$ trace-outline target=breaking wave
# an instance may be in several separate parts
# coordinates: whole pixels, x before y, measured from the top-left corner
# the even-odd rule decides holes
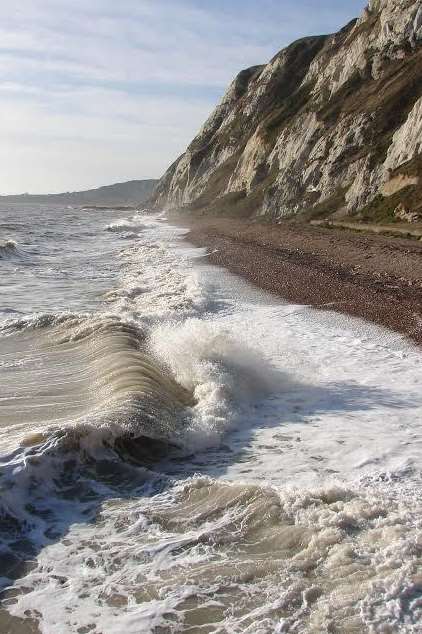
[[[23,318],[5,320],[1,328],[5,358],[9,349],[16,369],[26,364],[35,364],[40,371],[40,379],[37,385],[28,367],[28,384],[22,374],[8,374],[3,383],[3,405],[7,404],[9,389],[11,410],[17,397],[20,404],[18,415],[21,424],[26,430],[33,424],[34,412],[41,408],[43,424],[54,425],[55,420],[60,422],[59,434],[93,436],[112,442],[113,439],[129,433],[133,437],[146,436],[192,449],[218,443],[229,424],[248,402],[277,389],[280,383],[280,375],[256,353],[237,343],[228,331],[195,319],[179,324],[148,326],[113,315],[94,316],[66,313],[45,313]],[[0,414],[0,425],[10,423],[12,414],[3,408]],[[18,375],[20,379],[18,393],[16,387]],[[73,399],[69,407],[70,395]]]
[[[18,255],[18,245],[14,240],[8,239],[6,240],[0,240],[0,259],[5,259],[14,256]]]
[[[246,403],[245,395],[253,388],[253,394],[270,389],[270,370],[266,370],[267,378],[263,378],[264,366],[257,367],[257,357],[251,352],[245,352],[225,333],[207,329],[199,322],[151,329],[113,315],[97,317],[71,314],[44,314],[30,318],[7,320],[3,327],[3,364],[9,363],[9,369],[3,380],[0,428],[8,428],[8,446],[14,438],[15,450],[13,466],[19,458],[22,470],[37,457],[37,461],[51,461],[59,456],[78,461],[84,456],[94,456],[97,451],[111,450],[135,460],[151,459],[150,453],[158,450],[161,457],[173,448],[184,454],[216,444]]]
[[[106,231],[124,234],[124,236],[129,238],[134,237],[145,229],[145,225],[136,220],[121,220],[114,222],[110,223],[105,227]]]
[[[247,408],[269,394],[277,392],[281,386],[284,377],[264,358],[254,350],[238,342],[229,331],[210,323],[197,319],[189,319],[181,324],[166,324],[157,326],[152,332],[150,340],[153,353],[170,371],[177,381],[193,394],[196,403],[193,409],[194,415],[189,422],[186,435],[186,441],[192,449],[196,450],[217,444],[229,427],[236,426]]]
[[[3,363],[10,363],[2,387],[2,407],[0,411],[0,427],[8,430],[7,447],[14,440],[15,449],[5,455],[0,464],[0,485],[3,492],[0,504],[1,561],[13,561],[13,566],[4,565],[3,585],[10,612],[18,614],[25,599],[17,581],[12,588],[18,599],[9,597],[7,589],[13,581],[17,570],[26,588],[32,587],[31,570],[26,568],[28,553],[33,557],[69,531],[69,522],[85,522],[109,498],[122,493],[122,485],[131,495],[144,496],[146,487],[156,494],[163,487],[171,486],[169,478],[153,470],[164,460],[187,457],[192,451],[216,445],[245,403],[246,392],[253,386],[254,394],[270,389],[270,369],[267,379],[259,378],[255,353],[243,351],[226,332],[207,327],[199,322],[149,327],[113,315],[51,314],[8,320],[3,326]],[[28,540],[25,552],[21,552],[21,538]],[[72,627],[63,626],[62,632],[72,632]],[[38,575],[44,576],[41,560]]]
[[[0,334],[3,336],[11,335],[17,332],[21,331],[58,326],[67,322],[74,325],[80,323],[82,319],[88,317],[88,315],[84,316],[68,312],[61,313],[36,313],[31,315],[27,315],[17,318],[10,318],[0,321]]]

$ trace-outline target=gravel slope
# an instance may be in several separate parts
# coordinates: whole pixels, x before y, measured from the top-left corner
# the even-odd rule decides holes
[[[403,334],[418,342],[422,342],[422,243],[414,240],[396,239],[373,235],[365,236],[349,231],[293,224],[266,225],[228,219],[188,219],[184,216],[177,221],[191,229],[186,239],[196,245],[208,247],[210,261],[246,278],[262,288],[275,293],[290,301],[332,309],[367,319]]]

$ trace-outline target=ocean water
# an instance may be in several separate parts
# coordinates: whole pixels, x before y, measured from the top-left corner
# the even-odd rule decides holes
[[[87,634],[216,634],[422,632],[421,351],[397,335],[364,322],[327,311],[288,304],[205,262],[206,252],[184,242],[184,230],[170,225],[162,215],[33,206],[0,207],[0,548],[0,633]]]

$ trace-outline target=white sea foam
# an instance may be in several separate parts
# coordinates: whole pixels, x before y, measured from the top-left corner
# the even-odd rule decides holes
[[[11,257],[17,254],[18,248],[17,242],[11,239],[4,240],[0,240],[0,259]]]
[[[147,236],[142,238],[133,246],[127,249],[122,255],[125,268],[124,276],[120,286],[107,294],[106,300],[112,303],[116,311],[149,323],[170,320],[180,320],[195,316],[204,316],[208,306],[207,289],[200,281],[191,259],[182,250],[176,251],[172,248],[178,233],[173,233],[161,235],[161,225],[154,224],[150,229]]]
[[[79,522],[71,527],[65,539],[44,549],[38,558],[38,566],[21,581],[25,590],[9,608],[14,615],[31,614],[35,606],[42,613],[44,633],[59,630],[67,634],[84,627],[108,634],[121,631],[153,633],[158,626],[174,633],[208,622],[210,632],[230,631],[270,634],[277,631],[364,631],[385,632],[387,627],[409,633],[418,631],[421,586],[418,575],[418,529],[414,522],[416,508],[410,510],[403,490],[394,498],[394,487],[357,489],[341,486],[304,490],[264,488],[241,483],[231,484],[196,476],[183,481],[154,496],[142,496],[133,501],[116,500],[106,503],[94,523]]]
[[[129,233],[133,238],[139,233],[143,231],[147,227],[143,223],[139,221],[139,216],[134,216],[131,220],[127,220],[123,219],[110,223],[104,228],[108,231],[118,233]]]
[[[181,324],[172,323],[156,326],[150,337],[150,345],[155,356],[167,367],[178,382],[193,393],[196,403],[193,409],[193,418],[185,433],[185,441],[192,448],[199,449],[220,442],[223,434],[232,426],[236,424],[245,409],[258,402],[265,396],[276,393],[280,388],[282,376],[258,351],[239,343],[233,332],[215,323],[194,319],[188,319]]]
[[[63,444],[63,434],[35,437],[6,460],[5,526],[17,518],[27,539],[34,544],[34,568],[14,584],[14,594],[7,599],[12,615],[33,617],[44,634],[84,631],[105,634],[166,631],[265,634],[277,632],[418,632],[420,628],[422,587],[420,578],[422,510],[419,500],[422,452],[420,376],[422,365],[421,351],[394,334],[352,318],[277,301],[218,269],[200,264],[204,252],[179,244],[182,232],[153,217],[136,218],[144,227],[122,253],[120,279],[107,295],[107,322],[143,333],[134,345],[106,333],[107,349],[94,337],[89,354],[98,355],[94,395],[102,405],[90,418],[75,422],[81,442]],[[113,393],[139,388],[138,352],[148,356],[167,391],[168,381],[192,397],[160,438],[185,448],[162,459],[141,460],[134,437],[133,455],[141,467],[120,461],[128,446],[119,446],[120,434],[134,431],[128,416],[104,422],[104,403],[113,403]],[[67,331],[59,341],[71,348],[89,332],[99,332],[106,316],[85,315],[75,323],[72,316],[39,316],[8,321],[7,332],[17,336],[40,326]],[[167,410],[155,399],[149,433]]]

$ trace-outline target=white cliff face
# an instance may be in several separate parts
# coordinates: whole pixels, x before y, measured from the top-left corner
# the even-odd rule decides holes
[[[400,48],[408,45],[415,46],[418,41],[422,40],[422,0],[373,0],[363,12],[362,16],[357,20],[354,28],[350,30],[342,46],[338,46],[339,34],[332,37],[322,53],[311,64],[303,83],[315,80],[314,94],[317,98],[320,91],[328,91],[332,97],[356,72],[364,73],[367,69],[377,78],[377,68],[379,68],[379,54],[395,59],[400,59],[405,54]],[[371,51],[371,59],[368,58]]]
[[[224,193],[246,190],[248,194],[252,188],[254,180],[256,177],[258,167],[264,163],[267,163],[267,154],[265,146],[262,142],[258,132],[255,132],[248,141],[244,150],[237,164],[226,188]]]
[[[422,153],[422,97],[415,104],[413,108],[405,122],[395,133],[390,147],[387,156],[384,166],[387,170],[394,170],[402,164],[412,159],[417,155]]]
[[[236,193],[253,202],[255,215],[268,215],[275,219],[328,206],[334,212],[339,205],[352,212],[365,206],[381,191],[393,171],[422,152],[422,0],[372,0],[359,19],[333,36],[304,39],[283,50],[266,65],[243,71],[232,83],[224,98],[179,161],[171,167],[160,183],[156,200],[158,206],[176,207],[188,205],[206,212],[210,206],[216,211],[226,211],[226,201]]]

